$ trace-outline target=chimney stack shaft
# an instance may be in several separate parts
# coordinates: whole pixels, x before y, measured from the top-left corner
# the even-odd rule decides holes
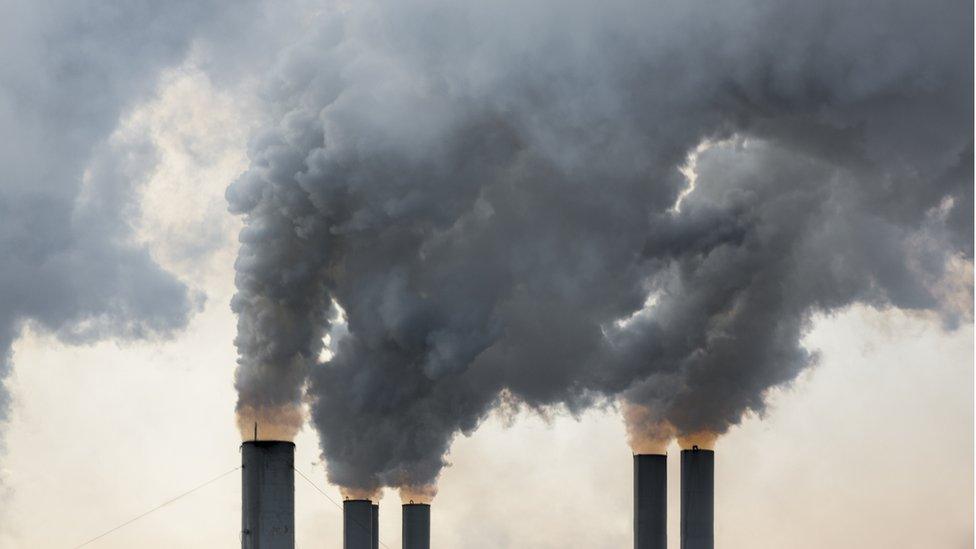
[[[714,451],[695,448],[681,451],[681,549],[714,549]]]
[[[378,516],[379,506],[375,503],[371,505],[371,549],[379,549],[379,520]]]
[[[430,505],[426,504],[421,504],[409,503],[402,506],[402,512],[403,516],[402,525],[402,549],[430,549]]]
[[[370,500],[356,499],[358,500],[345,500],[343,504],[344,527],[343,532],[343,549],[371,549],[373,536],[373,506]]]
[[[242,444],[242,526],[241,549],[295,549],[294,509],[294,443],[277,441],[247,441]]]
[[[640,454],[633,456],[634,494],[634,549],[667,549],[667,455]]]

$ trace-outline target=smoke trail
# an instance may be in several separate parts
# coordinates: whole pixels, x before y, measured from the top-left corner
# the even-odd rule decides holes
[[[817,358],[799,344],[812,316],[855,304],[939,312],[948,327],[971,315],[971,282],[961,275],[972,263],[972,4],[964,2],[707,2],[513,3],[462,6],[443,2],[358,3],[325,15],[316,32],[284,57],[267,93],[277,121],[253,139],[251,168],[227,192],[233,210],[245,216],[235,309],[240,316],[240,407],[298,406],[306,388],[332,481],[366,492],[385,485],[422,489],[435,483],[454,435],[472,432],[500,399],[511,398],[532,407],[562,406],[573,411],[620,397],[643,411],[633,417],[681,437],[723,433],[749,411],[762,412],[766,390],[790,381]],[[346,314],[345,334],[331,333],[339,306]],[[324,337],[331,334],[330,357],[320,362]]]
[[[110,339],[121,341],[170,337],[183,328],[202,305],[204,296],[158,263],[137,234],[142,187],[157,171],[156,137],[134,129],[132,114],[158,91],[162,72],[184,65],[197,65],[222,86],[239,88],[247,73],[272,59],[284,33],[268,32],[302,18],[292,3],[194,1],[11,0],[0,3],[0,194],[0,450],[12,400],[4,384],[12,369],[32,366],[16,362],[12,347],[26,327],[70,344]],[[264,37],[259,46],[252,39],[259,34]]]
[[[46,0],[30,1],[12,0],[0,6],[0,162],[4,169],[0,182],[0,350],[0,424],[6,421],[10,398],[2,384],[14,365],[12,346],[26,325],[67,342],[88,342],[106,338],[127,339],[166,336],[183,327],[201,302],[187,286],[161,267],[133,237],[133,214],[138,211],[139,188],[155,167],[156,158],[152,140],[119,129],[128,111],[154,93],[160,71],[183,61],[200,28],[217,17],[215,2],[130,2],[108,5],[103,2]]]

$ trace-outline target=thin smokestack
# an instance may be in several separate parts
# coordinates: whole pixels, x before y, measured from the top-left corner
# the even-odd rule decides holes
[[[691,449],[681,451],[681,549],[714,549],[714,452],[695,446]]]
[[[402,505],[402,512],[403,516],[402,525],[402,549],[430,549],[430,505],[419,503],[408,503]]]
[[[378,504],[371,504],[371,527],[372,541],[371,545],[372,549],[379,549],[379,519],[378,514],[379,508]]]
[[[366,499],[346,499],[343,504],[344,518],[343,549],[371,549],[373,545],[373,506],[371,501]]]
[[[294,521],[294,443],[281,441],[247,441],[242,444],[242,526],[241,549],[295,549]]]
[[[667,549],[667,456],[658,454],[635,454],[633,458],[634,492],[634,549]]]

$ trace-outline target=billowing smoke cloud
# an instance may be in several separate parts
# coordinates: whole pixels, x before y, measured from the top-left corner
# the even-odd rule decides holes
[[[421,488],[434,484],[454,435],[471,432],[500,401],[575,411],[621,398],[638,409],[632,429],[683,436],[724,432],[747,412],[762,413],[767,389],[789,382],[817,359],[799,343],[812,317],[856,304],[937,312],[949,327],[972,314],[972,3],[963,1],[755,2],[498,2],[461,6],[451,2],[361,2],[324,14],[309,38],[285,55],[266,93],[276,121],[252,140],[250,169],[228,191],[229,202],[246,220],[237,267],[241,410],[295,408],[307,394],[333,482],[364,491],[385,485]]]
[[[175,2],[21,1],[4,2],[0,21],[0,181],[0,384],[9,373],[13,363],[12,344],[27,323],[69,342],[85,342],[108,337],[128,339],[166,335],[183,326],[200,301],[186,285],[161,268],[134,239],[131,226],[138,211],[138,190],[155,166],[156,155],[150,138],[117,131],[127,112],[141,100],[152,96],[160,70],[182,62],[203,22],[212,21],[217,12],[211,2]],[[10,396],[0,385],[0,421],[6,420]]]

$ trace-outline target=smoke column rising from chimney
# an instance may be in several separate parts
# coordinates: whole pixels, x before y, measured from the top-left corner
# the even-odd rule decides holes
[[[813,316],[856,304],[937,312],[948,328],[971,316],[972,282],[962,274],[972,263],[972,3],[959,0],[874,2],[642,2],[619,0],[599,5],[548,1],[531,3],[358,2],[324,14],[281,59],[265,90],[269,125],[252,137],[249,169],[226,191],[232,210],[244,216],[237,280],[239,410],[278,410],[309,402],[331,481],[352,489],[434,485],[454,436],[473,432],[491,409],[507,398],[531,407],[561,407],[573,411],[619,399],[647,410],[639,425],[667,425],[675,437],[724,432],[749,412],[762,413],[768,389],[790,382],[817,358],[800,344]]]

